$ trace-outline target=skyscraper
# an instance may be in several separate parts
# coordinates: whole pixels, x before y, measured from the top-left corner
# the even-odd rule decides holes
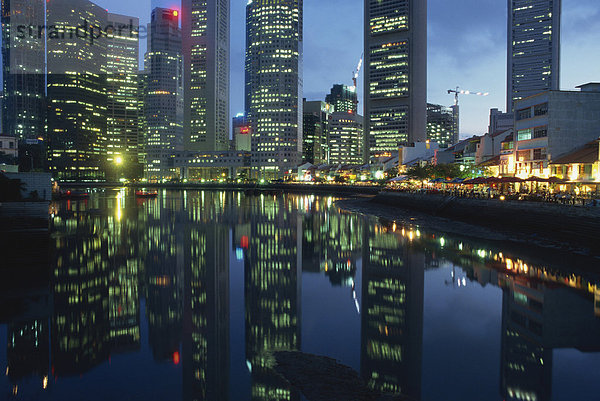
[[[203,0],[182,0],[182,22],[185,89],[184,93],[185,123],[185,138],[187,150],[200,151],[223,151],[229,149],[229,19],[230,0],[207,1]]]
[[[248,2],[247,9],[246,78],[246,111],[250,123],[252,136],[253,165],[256,175],[263,177],[282,177],[299,165],[302,148],[302,78],[303,0],[255,0]]]
[[[508,21],[507,90],[507,113],[514,111],[514,101],[548,90],[560,90],[560,36],[561,0],[508,0]]]
[[[118,178],[122,175],[133,178],[141,174],[141,166],[138,162],[139,117],[138,102],[138,86],[137,75],[139,67],[139,18],[109,13],[108,22],[114,29],[107,33],[107,119],[107,161],[113,178]]]
[[[327,148],[328,142],[328,121],[333,108],[330,104],[322,101],[309,101],[303,100],[303,141],[302,162],[307,162],[318,165],[328,161],[328,152]]]
[[[459,133],[458,106],[447,107],[442,105],[431,104],[427,104],[427,139],[428,139],[439,144],[440,148],[447,148],[459,142]]]
[[[148,50],[145,56],[145,71],[146,75],[145,94],[146,151],[145,174],[148,179],[157,180],[174,177],[176,173],[172,164],[173,151],[183,150],[183,122],[184,118],[183,89],[182,35],[179,25],[179,12],[173,9],[155,8],[152,13],[151,21],[149,25]]]
[[[363,160],[363,117],[355,113],[341,112],[333,112],[329,119],[328,130],[328,140],[329,164],[361,164]]]
[[[365,0],[365,124],[367,153],[366,157],[387,155],[398,151],[399,145],[425,140],[426,136],[427,44],[427,0]]]
[[[330,94],[326,95],[326,102],[330,104],[334,107],[334,112],[357,112],[358,99],[356,89],[357,88],[340,84],[336,84],[331,88]]]
[[[3,133],[23,139],[35,139],[44,136],[45,114],[45,106],[44,102],[45,92],[45,33],[33,32],[23,35],[18,31],[19,27],[36,26],[46,26],[45,4],[44,0],[2,0],[1,5],[2,40],[2,66],[4,99],[3,103],[2,122]]]
[[[48,152],[49,168],[55,177],[61,180],[84,181],[96,181],[105,179],[106,160],[107,102],[106,82],[107,40],[104,35],[98,35],[99,30],[103,30],[107,25],[107,11],[88,0],[53,0],[47,4],[47,12],[48,26],[57,28],[49,30],[47,40],[47,54]],[[81,32],[83,26],[89,27],[85,35]],[[89,34],[93,28],[94,35]]]

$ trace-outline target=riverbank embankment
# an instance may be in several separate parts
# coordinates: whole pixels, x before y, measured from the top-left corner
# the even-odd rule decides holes
[[[60,188],[95,188],[128,187],[138,189],[143,189],[194,190],[234,191],[238,192],[261,193],[265,192],[270,193],[274,192],[304,194],[313,194],[337,196],[360,195],[376,195],[382,190],[383,186],[373,185],[347,185],[325,184],[302,184],[274,183],[254,184],[232,183],[130,183],[126,184],[118,183],[60,183]]]
[[[584,207],[577,207],[548,203],[490,200],[459,198],[439,195],[383,191],[368,201],[371,207],[378,205],[384,205],[406,210],[415,211],[435,217],[491,229],[499,233],[498,238],[520,241],[529,241],[540,243],[562,244],[596,256],[600,255],[600,208]]]

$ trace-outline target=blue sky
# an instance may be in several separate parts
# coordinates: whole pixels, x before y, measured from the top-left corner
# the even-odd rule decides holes
[[[428,102],[450,105],[454,101],[446,90],[458,86],[468,90],[491,92],[489,97],[463,96],[461,100],[461,136],[467,136],[487,131],[489,109],[495,107],[504,110],[506,102],[506,0],[428,0]],[[322,100],[334,83],[351,84],[352,73],[362,53],[363,41],[363,0],[304,0],[304,96],[310,100]],[[600,81],[600,0],[563,0],[561,89],[572,89],[577,85],[592,81]],[[245,40],[245,0],[231,0],[232,17],[231,25],[231,115],[243,110],[244,52]],[[137,16],[143,21],[148,21],[151,8],[155,6],[178,6],[178,0],[97,0],[96,3],[114,12]]]

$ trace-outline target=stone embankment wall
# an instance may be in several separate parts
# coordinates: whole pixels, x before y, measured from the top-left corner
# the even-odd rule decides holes
[[[413,210],[440,217],[515,233],[515,236],[524,234],[529,237],[561,242],[579,248],[584,248],[595,254],[600,254],[600,207],[583,207],[546,203],[488,200],[458,198],[439,195],[395,192],[382,192],[371,200],[380,204]]]

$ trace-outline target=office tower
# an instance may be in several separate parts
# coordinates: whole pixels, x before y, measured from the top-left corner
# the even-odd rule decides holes
[[[416,400],[421,399],[421,382],[423,326],[424,278],[425,257],[410,251],[408,240],[402,243],[400,237],[390,229],[383,227],[365,226],[362,243],[363,251],[361,334],[361,374],[370,388],[382,392],[400,394]]]
[[[281,400],[291,401],[300,399],[299,395],[286,380],[273,372],[269,367],[268,352],[280,350],[300,350],[301,340],[301,259],[302,223],[298,215],[293,211],[293,199],[289,197],[280,197],[252,203],[251,232],[249,239],[249,247],[244,252],[245,289],[246,311],[246,359],[252,374],[252,401]]]
[[[145,104],[146,84],[147,77],[145,71],[143,70],[137,72],[137,92],[138,100],[137,104],[138,114],[138,163],[145,169],[146,157],[147,130]]]
[[[113,180],[123,177],[134,178],[141,176],[141,166],[138,160],[139,123],[138,118],[138,86],[137,75],[139,68],[139,18],[109,13],[108,18],[108,25],[114,27],[107,32],[107,154],[108,170]]]
[[[55,0],[47,3],[47,17],[49,26],[55,26],[57,30],[49,30],[47,41],[47,61],[48,65],[47,84],[48,119],[48,157],[49,167],[55,178],[67,181],[96,181],[105,179],[106,159],[107,106],[106,83],[107,40],[105,36],[96,37],[100,29],[107,26],[107,11],[93,3],[86,0]],[[94,34],[83,35],[80,28],[83,24],[94,29]]]
[[[508,18],[507,93],[507,112],[514,112],[514,101],[548,90],[560,90],[560,38],[561,0],[508,0]]]
[[[209,1],[203,0],[182,0],[182,24],[185,86],[184,97],[185,144],[187,150],[198,151],[224,151],[229,149],[229,16],[230,0]]]
[[[426,140],[427,41],[427,0],[365,0],[365,116],[366,146],[368,150],[365,157],[375,157],[388,156],[397,151],[400,145]]]
[[[334,108],[330,104],[322,101],[307,101],[304,98],[303,105],[303,140],[302,163],[308,162],[317,165],[324,163],[328,161],[328,129],[329,117]]]
[[[331,88],[330,94],[326,95],[325,101],[331,105],[332,105],[335,112],[342,112],[355,113],[357,112],[358,100],[356,89],[355,87],[341,84],[336,84]]]
[[[183,104],[183,78],[182,35],[179,25],[179,12],[173,9],[155,8],[152,13],[149,27],[148,50],[145,56],[145,71],[146,75],[145,94],[145,122],[147,126],[146,139],[146,152],[145,175],[149,180],[158,180],[176,177],[177,173],[172,165],[172,156],[174,151],[183,150],[184,143],[183,130],[184,109]]]
[[[246,111],[251,127],[254,174],[261,177],[270,178],[282,177],[295,169],[301,160],[302,144],[302,82],[303,0],[258,0],[248,2],[247,8],[246,79]]]
[[[355,113],[341,112],[333,112],[329,118],[328,137],[329,164],[335,165],[338,164],[361,164],[363,161],[363,117]]]
[[[44,136],[45,118],[45,33],[39,34],[39,30],[31,31],[27,30],[24,35],[20,33],[19,27],[39,26],[46,26],[45,1],[41,0],[2,0],[1,5],[2,40],[2,67],[4,99],[2,113],[2,133],[22,139],[36,139]]]
[[[440,148],[447,148],[459,142],[458,121],[458,106],[447,107],[442,105],[431,104],[427,104],[427,140],[438,143]]]

